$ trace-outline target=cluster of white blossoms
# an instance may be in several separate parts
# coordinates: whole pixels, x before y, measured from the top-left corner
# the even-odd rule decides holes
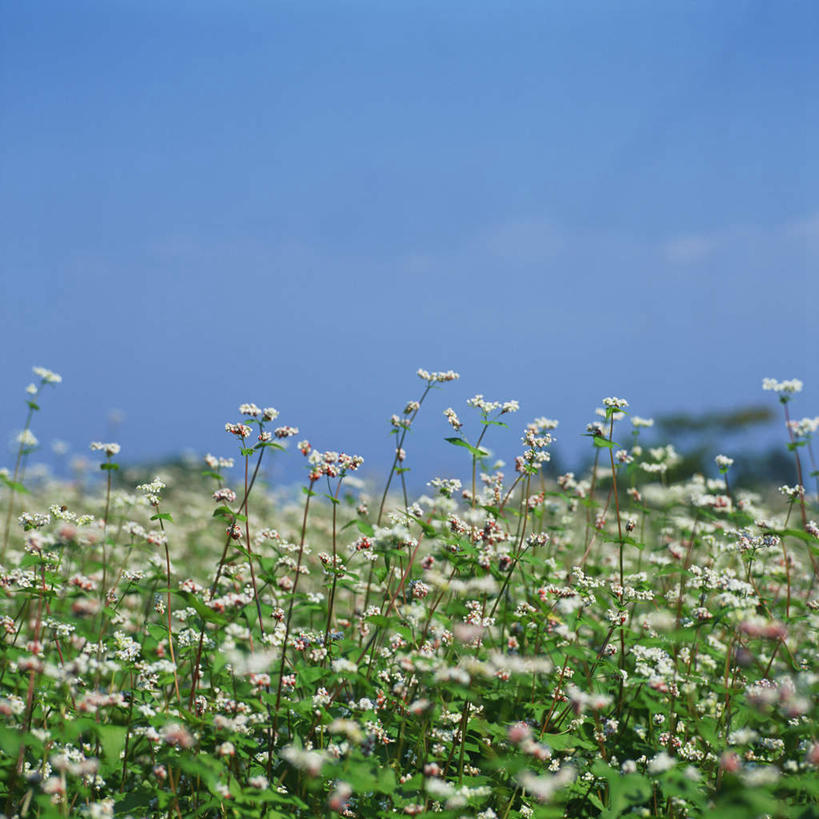
[[[267,422],[275,420],[279,416],[279,412],[275,408],[269,407],[263,409],[259,407],[254,403],[242,403],[239,408],[239,413],[246,416],[257,418],[261,417],[262,420]]]
[[[779,493],[786,497],[790,498],[791,500],[795,500],[804,497],[805,493],[805,488],[801,485],[787,486],[789,485],[783,485],[778,488]]]
[[[118,454],[121,450],[121,446],[117,443],[112,442],[106,443],[95,441],[90,444],[91,451],[103,451],[107,457],[112,457]]]
[[[44,383],[59,383],[62,381],[62,377],[58,374],[46,368],[35,366],[33,369],[34,374],[41,378]]]
[[[616,397],[605,397],[602,403],[606,409],[621,409],[629,407],[628,400]]]
[[[204,459],[206,463],[211,469],[228,468],[232,468],[234,465],[234,459],[232,458],[217,457],[208,452]]]
[[[519,410],[519,401],[513,400],[502,402],[492,402],[485,400],[483,394],[478,394],[467,400],[467,405],[471,407],[480,409],[486,415],[496,410],[500,409],[500,414],[504,414],[510,412],[515,412]]]
[[[719,454],[714,459],[717,466],[721,469],[727,469],[734,463],[734,459],[727,456],[723,454]]]
[[[22,446],[27,448],[37,446],[39,441],[30,429],[25,429],[16,436],[16,441]]]
[[[771,378],[764,378],[762,385],[763,390],[776,392],[781,394],[790,395],[802,391],[804,385],[802,381],[798,379],[793,379],[781,381]]]
[[[158,477],[156,477],[150,482],[145,484],[137,485],[136,490],[144,495],[147,499],[151,506],[157,507],[160,499],[159,496],[162,489],[166,488],[166,484]]]
[[[632,416],[631,421],[632,425],[637,428],[649,428],[654,426],[654,418],[643,418],[639,416]]]
[[[452,370],[437,372],[430,372],[424,369],[418,369],[417,374],[421,379],[426,381],[431,384],[434,383],[440,383],[452,381],[457,379],[461,376]]]
[[[789,427],[797,438],[807,438],[819,429],[819,416],[811,418],[806,417],[799,420],[793,420],[789,422]]]
[[[461,429],[463,425],[454,409],[448,407],[444,412],[445,417],[446,417],[449,424],[457,431]]]

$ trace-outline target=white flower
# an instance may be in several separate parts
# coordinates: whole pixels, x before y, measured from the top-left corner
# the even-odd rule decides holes
[[[603,399],[603,404],[605,408],[610,409],[621,409],[629,406],[628,400],[615,397],[607,397]]]
[[[38,376],[46,383],[59,383],[62,381],[62,377],[56,373],[43,367],[33,367],[34,374]]]
[[[734,463],[734,459],[722,454],[720,454],[715,457],[715,462],[717,466],[721,469],[727,469]]]
[[[440,372],[430,372],[424,369],[418,369],[417,374],[421,379],[431,383],[442,383],[458,379],[461,375],[451,370]]]
[[[17,442],[24,447],[32,447],[37,446],[39,442],[35,435],[28,428],[19,433],[16,437]]]
[[[665,751],[661,751],[648,762],[647,769],[649,773],[656,774],[662,773],[674,767],[676,763],[673,757],[672,757]]]
[[[778,381],[772,378],[764,378],[762,386],[763,390],[776,392],[781,394],[790,395],[802,391],[804,385],[802,381],[798,379],[793,379],[782,381]]]
[[[654,423],[654,418],[643,418],[639,416],[631,416],[631,422],[634,427],[653,427]]]
[[[121,446],[117,443],[109,442],[111,443],[95,442],[90,443],[90,449],[93,451],[104,451],[107,457],[111,457],[117,454],[121,451]]]

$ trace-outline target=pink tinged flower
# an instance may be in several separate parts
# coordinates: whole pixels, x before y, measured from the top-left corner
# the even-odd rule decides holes
[[[515,745],[519,745],[526,740],[530,739],[532,735],[532,730],[526,723],[518,722],[511,726],[508,731],[507,736],[508,740]]]
[[[328,806],[331,811],[340,813],[345,810],[349,799],[352,794],[352,788],[347,782],[339,781],[336,784],[328,799]]]
[[[225,428],[226,431],[239,437],[244,439],[250,436],[252,431],[249,426],[239,423],[236,424],[226,423]]]

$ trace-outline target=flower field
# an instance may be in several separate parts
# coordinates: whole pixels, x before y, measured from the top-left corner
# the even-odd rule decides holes
[[[733,483],[730,456],[714,451],[711,474],[672,479],[679,456],[672,446],[645,441],[655,430],[621,398],[604,398],[591,423],[570,428],[588,435],[591,469],[547,478],[545,467],[566,425],[543,417],[521,421],[519,403],[474,397],[462,409],[447,406],[447,386],[458,374],[418,370],[417,395],[390,418],[392,468],[377,487],[359,480],[362,459],[353,453],[317,451],[296,427],[279,425],[277,409],[243,403],[225,426],[224,453],[205,456],[196,468],[170,465],[158,475],[139,475],[114,441],[90,444],[101,471],[95,481],[45,479],[31,469],[37,450],[36,423],[61,377],[39,366],[20,411],[26,414],[14,462],[3,472],[0,571],[0,811],[7,817],[330,817],[435,816],[498,819],[517,817],[819,817],[819,511],[811,440],[819,418],[791,418],[802,382],[763,380],[771,401],[781,404],[783,444],[793,461],[793,483],[757,493]],[[425,495],[414,496],[407,483],[414,422],[419,412],[437,414],[453,472],[428,478]],[[295,459],[305,467],[301,490],[264,484],[264,466],[278,458]],[[498,464],[488,449],[497,425],[520,428],[520,448]]]

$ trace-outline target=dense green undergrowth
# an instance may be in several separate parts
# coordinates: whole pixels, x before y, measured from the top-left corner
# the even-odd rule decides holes
[[[245,403],[226,427],[226,457],[206,456],[197,477],[175,467],[136,487],[120,464],[118,444],[94,443],[101,481],[32,480],[29,462],[37,444],[31,423],[59,376],[38,367],[15,465],[3,473],[5,526],[0,564],[0,806],[6,816],[361,817],[434,814],[442,817],[819,816],[817,708],[819,533],[810,440],[818,419],[790,420],[789,407],[801,383],[764,381],[781,401],[795,481],[764,498],[731,482],[731,458],[715,452],[714,473],[671,484],[666,477],[679,456],[672,447],[643,444],[648,420],[631,415],[623,399],[607,398],[586,431],[595,460],[589,474],[544,478],[556,422],[543,417],[522,425],[521,446],[505,466],[493,462],[486,448],[495,425],[514,425],[519,405],[473,398],[461,414],[448,407],[441,417],[442,446],[451,448],[453,474],[433,477],[423,497],[408,496],[404,469],[412,457],[409,434],[418,411],[442,413],[441,392],[457,374],[420,371],[421,393],[391,419],[395,460],[383,486],[371,489],[356,478],[361,458],[316,450],[293,427],[276,426],[278,412]],[[304,492],[296,500],[261,483],[266,461],[287,457],[305,462]]]

